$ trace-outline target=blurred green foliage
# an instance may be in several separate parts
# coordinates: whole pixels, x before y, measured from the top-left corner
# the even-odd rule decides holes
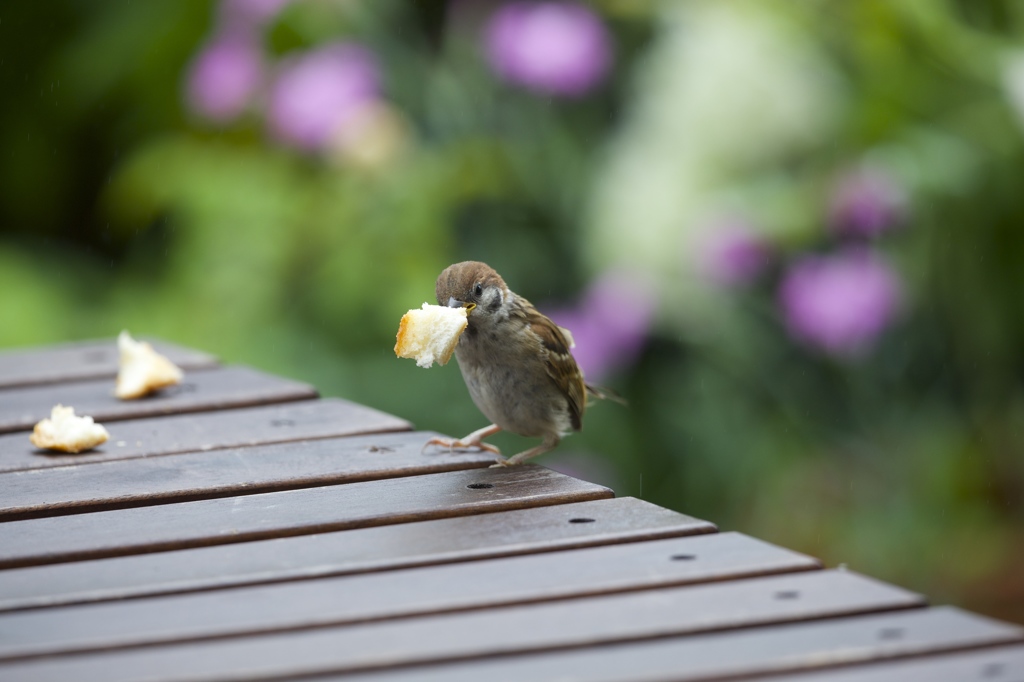
[[[450,262],[475,258],[492,264],[517,292],[542,305],[571,305],[602,272],[623,264],[651,273],[661,305],[641,358],[607,379],[631,404],[594,406],[585,430],[544,460],[663,505],[768,539],[983,612],[1024,622],[1024,114],[1013,106],[1012,64],[1024,53],[1024,5],[1013,0],[740,0],[716,16],[707,2],[596,2],[615,39],[615,66],[603,87],[578,100],[541,97],[499,82],[480,55],[479,22],[461,21],[447,2],[298,2],[285,9],[265,31],[270,60],[341,38],[370,46],[381,62],[384,95],[398,117],[398,150],[381,164],[361,165],[289,150],[267,138],[258,109],[227,126],[213,126],[190,114],[182,93],[189,65],[212,32],[217,7],[206,1],[9,3],[0,16],[0,347],[115,335],[121,328],[194,346],[313,383],[327,395],[341,395],[410,418],[421,428],[459,435],[483,425],[454,367],[425,372],[392,356],[393,337],[402,312],[432,298],[434,277]],[[905,280],[904,313],[868,353],[852,359],[831,358],[792,340],[777,312],[775,284],[791,258],[834,247],[825,227],[829,189],[837,174],[867,158],[892,170],[912,198],[908,225],[878,242]],[[713,205],[738,206],[759,223],[779,254],[767,273],[750,288],[718,292],[695,284],[676,240]],[[716,81],[716,62],[684,65],[698,38],[733,28],[799,52],[765,56],[758,83]],[[706,73],[715,86],[696,104],[673,74]],[[796,107],[773,129],[773,91]],[[513,453],[527,441],[503,433],[494,442]],[[754,92],[765,107],[744,108]]]

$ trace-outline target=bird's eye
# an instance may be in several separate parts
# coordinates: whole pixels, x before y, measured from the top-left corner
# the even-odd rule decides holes
[[[477,283],[474,287],[473,292],[476,297],[478,297],[482,296],[483,290],[482,284],[481,283]]]

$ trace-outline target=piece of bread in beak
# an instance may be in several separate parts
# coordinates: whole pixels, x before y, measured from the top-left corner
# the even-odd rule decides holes
[[[464,307],[448,307],[424,303],[421,308],[408,311],[401,319],[395,349],[396,357],[415,359],[419,367],[429,368],[435,361],[444,366],[450,359],[461,335],[468,323],[468,309]]]

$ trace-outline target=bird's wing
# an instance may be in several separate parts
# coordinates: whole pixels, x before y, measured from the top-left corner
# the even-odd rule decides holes
[[[547,317],[533,309],[527,312],[527,317],[531,330],[538,338],[545,352],[546,371],[567,399],[571,424],[574,430],[579,430],[586,405],[586,387],[582,374],[569,350],[573,344],[562,330]]]

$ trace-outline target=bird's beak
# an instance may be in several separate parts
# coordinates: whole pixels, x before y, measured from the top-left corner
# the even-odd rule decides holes
[[[450,297],[447,303],[447,307],[455,308],[464,307],[468,309],[467,312],[471,312],[476,306],[475,303],[460,301],[453,298],[455,297]]]

